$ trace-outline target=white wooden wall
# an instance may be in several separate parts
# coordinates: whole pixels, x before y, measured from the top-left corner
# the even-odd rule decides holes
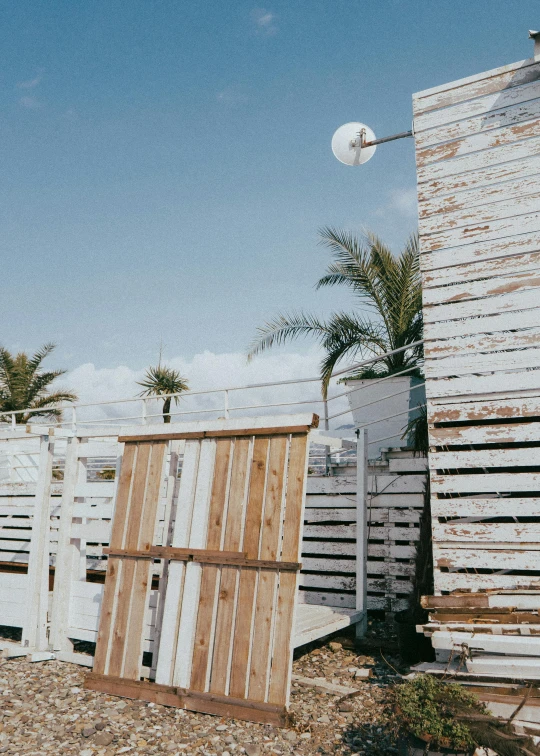
[[[383,610],[390,613],[406,608],[412,587],[416,546],[419,535],[419,523],[424,501],[427,461],[422,457],[414,457],[412,452],[395,449],[383,453],[382,460],[370,462],[368,469],[368,507],[367,608],[371,610]],[[305,602],[350,608],[355,606],[357,566],[356,555],[356,498],[357,480],[354,469],[347,468],[347,474],[334,477],[308,477],[308,482],[302,551],[301,596]]]
[[[425,365],[431,449],[430,459],[436,592],[526,587],[540,582],[540,282],[540,62],[531,59],[415,94],[413,100],[418,186],[420,243],[425,329]]]

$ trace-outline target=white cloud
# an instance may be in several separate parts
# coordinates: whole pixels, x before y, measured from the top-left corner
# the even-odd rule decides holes
[[[256,28],[257,33],[266,35],[267,36],[272,36],[276,34],[278,30],[276,22],[276,15],[263,8],[257,8],[252,11],[251,16]]]
[[[319,371],[320,354],[314,349],[305,354],[291,353],[261,355],[248,364],[245,355],[241,352],[217,354],[208,351],[195,355],[190,361],[178,356],[167,361],[167,365],[176,369],[188,379],[191,391],[203,391],[211,389],[275,382],[317,376]],[[76,368],[63,377],[62,384],[78,392],[80,403],[92,403],[136,397],[140,390],[136,382],[142,378],[145,370],[134,370],[126,366],[111,368],[98,368],[92,363],[86,363]],[[322,415],[322,405],[314,400],[320,399],[320,384],[316,382],[243,389],[229,393],[229,407],[245,407],[249,405],[264,405],[306,401],[307,405],[274,407],[270,409],[245,409],[232,415],[255,416],[259,414],[282,414],[305,411],[315,411]],[[223,414],[224,394],[220,392],[186,397],[175,407],[177,411],[195,410],[199,414],[187,414],[183,419],[215,418]],[[77,419],[110,419],[139,414],[142,405],[138,402],[77,409]],[[347,404],[342,398],[330,404],[334,413],[347,408]],[[149,412],[159,415],[161,402],[153,400],[149,403]],[[348,415],[338,419],[338,425],[349,420]],[[206,414],[200,410],[216,410]],[[65,418],[69,421],[69,410]]]
[[[27,109],[35,110],[41,108],[41,104],[35,97],[29,96],[24,96],[19,99],[19,104],[23,107]]]
[[[392,207],[406,217],[412,217],[417,218],[418,211],[417,200],[417,192],[416,187],[414,188],[392,190],[390,197],[390,203]]]
[[[32,89],[38,86],[42,80],[43,76],[41,73],[37,75],[32,79],[28,80],[19,82],[17,84],[18,87],[24,89]]]
[[[404,189],[396,189],[392,190],[387,193],[387,201],[373,212],[375,216],[384,217],[390,214],[398,214],[404,218],[418,220],[417,195],[416,187]]]

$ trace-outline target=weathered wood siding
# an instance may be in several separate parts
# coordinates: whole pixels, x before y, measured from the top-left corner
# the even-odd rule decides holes
[[[413,98],[419,208],[419,223],[425,328],[425,363],[431,450],[430,459],[436,592],[525,587],[540,582],[540,304],[540,62],[531,59],[416,94]]]
[[[415,457],[411,451],[392,450],[382,453],[382,460],[370,461],[368,471],[367,525],[368,529],[367,582],[367,609],[392,613],[408,607],[408,597],[411,591],[420,519],[423,507],[427,465],[425,457]],[[308,477],[302,549],[301,602],[349,608],[355,607],[356,575],[356,469],[351,467],[346,474],[333,477]]]

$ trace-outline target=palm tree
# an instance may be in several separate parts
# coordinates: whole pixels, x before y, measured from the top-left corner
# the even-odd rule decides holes
[[[46,417],[60,420],[62,416],[62,410],[58,405],[77,401],[77,396],[74,392],[66,390],[49,391],[49,387],[55,379],[66,373],[66,370],[43,371],[40,364],[55,349],[55,344],[49,342],[31,356],[23,352],[14,355],[4,348],[0,346],[0,412],[4,413],[28,409],[33,410],[15,415],[16,423],[22,424],[37,417]],[[6,419],[5,414],[2,419]]]
[[[317,282],[317,288],[340,285],[349,288],[367,311],[367,315],[357,312],[334,312],[326,321],[308,313],[279,314],[260,328],[249,350],[249,358],[275,345],[279,345],[303,335],[314,336],[324,349],[325,355],[321,364],[321,379],[325,398],[331,375],[337,363],[345,357],[351,358],[376,356],[422,340],[422,306],[418,240],[416,233],[411,235],[401,253],[395,256],[379,237],[368,231],[361,239],[349,233],[331,228],[325,228],[320,231],[321,242],[333,253],[333,262],[328,266],[326,274]],[[419,373],[419,366],[423,353],[420,344],[408,350],[385,357],[371,367],[349,377],[360,378],[380,377],[406,371],[410,374]]]
[[[159,364],[155,367],[149,367],[146,372],[143,381],[138,382],[138,385],[142,386],[144,390],[138,395],[142,397],[147,396],[157,396],[173,394],[179,394],[190,389],[186,378],[182,377],[178,371]],[[164,423],[170,423],[171,418],[170,415],[171,399],[174,398],[175,404],[178,402],[179,396],[167,396],[164,400],[162,412]]]

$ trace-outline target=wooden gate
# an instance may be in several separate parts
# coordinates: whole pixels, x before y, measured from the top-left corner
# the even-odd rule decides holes
[[[258,418],[246,429],[246,420],[190,424],[195,430],[146,434],[120,438],[125,444],[110,545],[108,567],[93,671],[86,680],[89,688],[209,713],[285,725],[289,694],[293,644],[292,640],[307,470],[308,432],[318,423],[315,415],[273,419]],[[186,445],[176,514],[170,546],[153,546],[160,484],[167,440],[186,439]],[[160,631],[155,647],[156,682],[141,681],[143,629],[154,559],[164,560],[157,625]]]

